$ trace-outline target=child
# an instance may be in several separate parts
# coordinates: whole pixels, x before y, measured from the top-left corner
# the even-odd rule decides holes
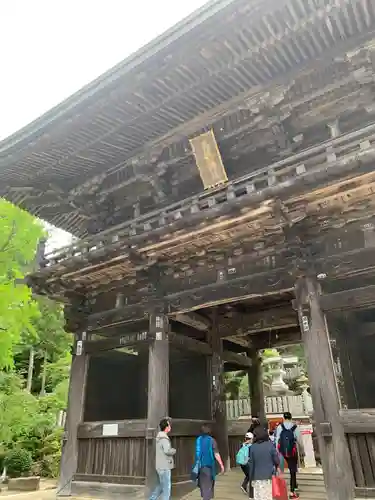
[[[249,450],[252,443],[253,438],[253,434],[250,432],[246,432],[245,439],[240,449],[237,454],[236,459],[237,464],[239,464],[245,476],[244,480],[241,486],[242,491],[247,494],[247,488],[249,484],[250,480],[249,475],[249,466],[248,462],[249,458]]]

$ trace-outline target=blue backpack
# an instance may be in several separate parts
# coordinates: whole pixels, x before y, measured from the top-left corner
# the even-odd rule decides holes
[[[245,442],[237,453],[236,458],[236,463],[239,465],[245,465],[248,463],[249,459],[249,449],[251,445],[249,444],[245,444]]]

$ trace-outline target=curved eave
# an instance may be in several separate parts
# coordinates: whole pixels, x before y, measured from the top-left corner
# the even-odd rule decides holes
[[[0,195],[22,206],[30,192],[35,199],[30,207],[24,205],[30,212],[76,235],[85,235],[87,215],[76,209],[77,187],[86,194],[89,189],[85,183],[104,176],[115,186],[127,181],[132,161],[140,155],[146,156],[147,176],[158,161],[149,161],[146,153],[172,145],[212,123],[222,114],[245,103],[248,96],[268,91],[279,83],[289,81],[306,69],[316,67],[318,61],[326,67],[335,55],[345,56],[345,50],[358,47],[361,41],[371,38],[375,29],[375,9],[372,0],[325,0],[317,2],[302,0],[221,0],[210,3],[32,124],[0,144]]]
[[[60,119],[66,118],[70,113],[75,114],[80,106],[87,104],[96,98],[97,94],[104,91],[117,80],[124,77],[129,73],[133,71],[163,50],[187,35],[193,30],[227,7],[236,2],[236,0],[210,0],[205,5],[198,9],[168,30],[132,54],[100,76],[32,122],[0,142],[0,157],[24,141],[29,142],[37,139],[52,125]]]

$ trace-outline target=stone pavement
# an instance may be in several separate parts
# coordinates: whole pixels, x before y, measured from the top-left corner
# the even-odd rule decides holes
[[[218,476],[215,494],[215,500],[242,500],[248,498],[242,492],[239,487],[242,476],[242,472],[237,469],[223,475]],[[0,499],[19,500],[56,500],[56,489],[43,489],[37,492],[25,493],[4,492],[0,493]],[[200,495],[198,490],[194,490],[193,492],[185,496],[180,500],[200,500]],[[318,498],[325,498],[320,496],[310,495],[308,491],[301,493],[301,499],[306,500]],[[79,497],[69,497],[73,500],[92,500],[94,499]],[[309,476],[315,472],[310,471],[306,474]],[[302,471],[301,476],[306,475]],[[99,500],[97,496],[94,500]]]

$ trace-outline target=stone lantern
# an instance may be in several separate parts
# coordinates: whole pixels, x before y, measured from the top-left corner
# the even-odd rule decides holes
[[[268,375],[271,377],[270,390],[271,395],[279,396],[284,395],[290,393],[289,389],[287,385],[283,379],[286,373],[283,367],[283,358],[275,352],[275,356],[269,357],[263,359],[263,365],[266,370]]]

